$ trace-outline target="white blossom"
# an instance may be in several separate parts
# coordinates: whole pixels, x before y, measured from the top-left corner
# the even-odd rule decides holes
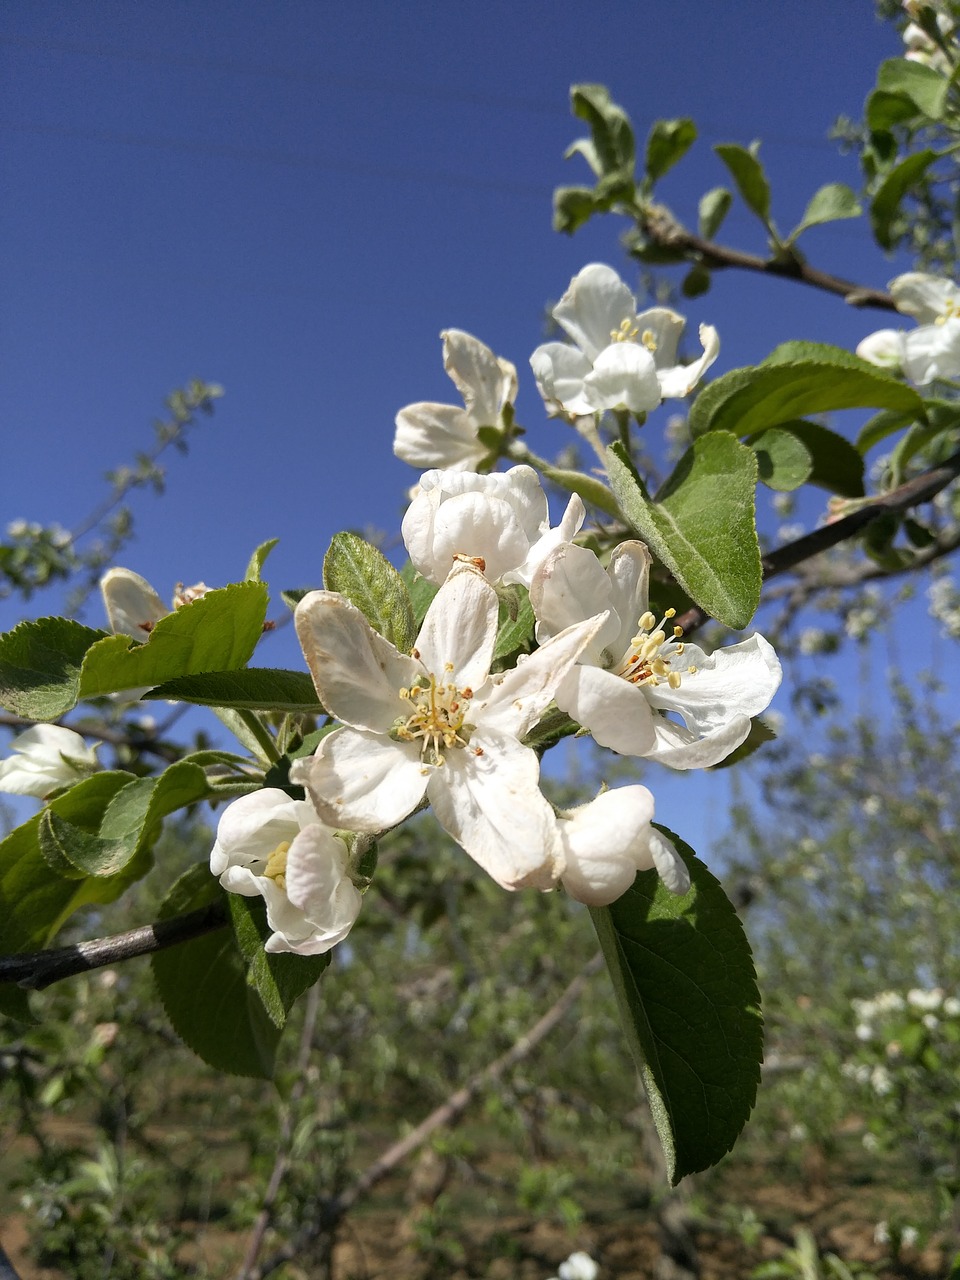
[[[402,460],[421,469],[436,467],[459,470],[475,467],[490,455],[490,446],[479,441],[480,428],[503,429],[503,409],[512,405],[517,393],[517,373],[513,364],[496,356],[485,344],[463,330],[451,329],[442,332],[444,367],[464,400],[464,407],[428,402],[410,404],[397,413],[394,454]]]
[[[559,1280],[595,1280],[599,1273],[599,1268],[596,1262],[584,1251],[577,1251],[572,1254],[560,1265],[558,1270]]]
[[[158,621],[174,610],[201,597],[209,588],[202,582],[187,587],[180,583],[175,588],[171,608],[167,606],[150,584],[141,576],[132,571],[117,567],[109,570],[99,582],[111,632],[128,635],[138,642],[146,640]]]
[[[593,263],[580,270],[551,314],[575,345],[553,341],[537,347],[530,360],[540,393],[551,412],[575,417],[622,409],[638,415],[656,408],[664,398],[682,398],[690,392],[719,354],[719,340],[715,327],[700,325],[700,337],[705,354],[688,366],[677,364],[677,350],[685,319],[668,308],[654,307],[637,314],[635,296],[610,266]]]
[[[423,475],[414,498],[403,518],[401,532],[412,563],[419,573],[436,584],[442,584],[457,559],[471,559],[490,582],[529,583],[533,573],[552,548],[577,534],[585,517],[584,503],[577,495],[572,495],[559,525],[551,530],[547,502],[538,475],[530,466],[518,465],[506,471],[483,475],[471,471],[431,470]]]
[[[97,769],[96,745],[88,748],[79,734],[62,726],[42,724],[31,727],[13,738],[10,744],[12,755],[0,762],[0,791],[10,794],[34,796],[41,799],[53,791],[77,781]]]
[[[876,364],[892,368],[894,357],[908,379],[920,387],[939,379],[960,376],[960,289],[953,282],[924,273],[910,272],[891,280],[889,287],[898,311],[919,321],[917,329],[901,333],[891,330],[882,330],[869,335],[857,347],[858,354]]]
[[[709,655],[664,629],[675,612],[671,609],[659,623],[648,607],[649,552],[643,543],[628,540],[615,549],[606,571],[592,551],[564,543],[547,557],[531,583],[530,597],[537,619],[537,638],[542,641],[587,617],[605,614],[605,623],[557,690],[557,704],[591,732],[598,743],[622,754],[649,757],[676,769],[707,768],[727,757],[749,735],[751,718],[765,709],[779,686],[782,669],[770,644],[758,635]],[[684,724],[667,717],[674,712]]]
[[[504,888],[551,887],[565,870],[565,855],[554,812],[539,790],[539,761],[535,752],[519,741],[542,717],[558,686],[603,620],[591,619],[565,631],[505,673],[490,675],[498,621],[497,594],[474,565],[457,564],[431,603],[412,653],[404,655],[371,628],[361,612],[341,595],[327,591],[311,592],[298,604],[295,615],[298,636],[321,701],[344,725],[322,739],[314,758],[294,763],[290,777],[306,786],[320,816],[332,825],[375,834],[396,825],[427,799],[444,829]]]
[[[668,889],[677,894],[686,894],[690,885],[689,871],[673,844],[651,825],[654,812],[654,798],[646,787],[634,785],[603,792],[593,800],[560,816],[559,828],[565,854],[566,868],[562,877],[563,886],[572,897],[591,906],[606,905],[616,900],[632,885],[637,871],[656,868]]]
[[[262,896],[266,903],[268,925],[274,931],[265,944],[265,951],[317,955],[328,951],[347,936],[359,913],[362,897],[349,876],[347,849],[342,839],[320,820],[310,803],[293,799],[280,789],[268,788],[238,798],[223,811],[210,857],[211,870],[226,890],[246,896]]]

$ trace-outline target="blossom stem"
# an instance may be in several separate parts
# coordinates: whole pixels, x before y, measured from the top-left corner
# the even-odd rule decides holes
[[[248,709],[238,708],[235,713],[258,744],[263,754],[263,758],[269,763],[276,763],[281,760],[282,755],[277,744],[272,735],[256,713]]]

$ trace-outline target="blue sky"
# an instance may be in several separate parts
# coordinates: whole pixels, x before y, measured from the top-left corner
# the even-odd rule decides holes
[[[195,375],[224,384],[227,394],[184,458],[170,458],[167,496],[135,501],[137,538],[121,558],[167,594],[176,580],[222,583],[237,577],[256,543],[279,536],[268,576],[275,587],[318,585],[324,551],[334,531],[370,525],[395,536],[412,471],[391,455],[394,414],[409,401],[452,399],[440,358],[440,329],[463,327],[518,364],[521,381],[518,414],[538,452],[552,454],[568,437],[543,414],[526,360],[543,335],[544,308],[587,261],[609,261],[633,280],[617,241],[622,224],[606,218],[568,240],[550,231],[552,189],[587,177],[582,161],[561,158],[583,127],[568,114],[571,82],[602,81],[630,113],[641,139],[654,118],[691,115],[701,141],[664,185],[663,197],[691,224],[699,195],[725,178],[710,144],[761,137],[780,227],[795,225],[811,193],[828,180],[857,181],[855,165],[824,138],[838,113],[857,116],[881,59],[899,52],[895,33],[860,2],[638,4],[388,3],[55,3],[8,0],[0,17],[0,261],[2,265],[0,394],[5,452],[0,516],[77,524],[102,494],[102,473],[151,443],[150,424],[167,392]],[[806,337],[850,347],[884,319],[786,282],[728,274],[685,309],[691,323],[715,323],[724,345],[714,373],[758,361],[780,340]],[[881,286],[895,273],[858,224],[842,223],[810,232],[803,246],[818,265]],[[763,249],[761,228],[735,206],[722,237],[748,249]],[[726,807],[727,783],[705,779],[699,824],[705,833]],[[282,635],[262,660],[291,666],[297,659]],[[12,625],[18,610],[8,602],[0,626]],[[86,620],[102,622],[95,601]]]

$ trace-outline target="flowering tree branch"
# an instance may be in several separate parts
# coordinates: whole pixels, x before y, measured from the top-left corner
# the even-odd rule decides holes
[[[15,983],[23,989],[41,990],[60,980],[140,956],[157,952],[223,927],[229,922],[224,901],[215,901],[206,907],[119,934],[39,952],[0,956],[0,983]]]
[[[324,1234],[333,1231],[346,1214],[378,1184],[428,1141],[436,1131],[456,1122],[479,1094],[532,1052],[559,1024],[581,996],[591,977],[603,967],[603,957],[599,952],[584,967],[545,1014],[504,1053],[474,1075],[407,1135],[392,1145],[342,1192],[323,1203],[315,1220],[307,1224],[289,1241],[259,1267],[251,1269],[245,1263],[235,1280],[262,1280],[286,1262],[300,1254],[307,1244]]]

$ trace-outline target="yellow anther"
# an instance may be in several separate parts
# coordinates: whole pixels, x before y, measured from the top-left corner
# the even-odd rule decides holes
[[[643,631],[649,631],[655,626],[656,622],[655,614],[647,610],[641,617],[638,624],[639,628]]]
[[[274,880],[280,889],[285,889],[286,879],[285,875],[287,863],[287,857],[290,846],[290,841],[284,841],[277,845],[275,849],[269,854],[263,874],[266,877]]]
[[[641,342],[644,347],[652,353],[657,350],[657,342],[654,332],[649,329],[645,329],[641,337]]]
[[[667,677],[667,682],[670,688],[674,690],[678,689],[681,684],[681,675],[677,672],[670,672]]]

